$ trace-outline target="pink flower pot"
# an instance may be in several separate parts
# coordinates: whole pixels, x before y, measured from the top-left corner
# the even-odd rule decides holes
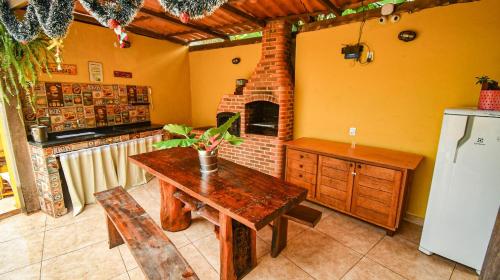
[[[478,108],[478,109],[483,110],[496,110],[500,111],[500,90],[481,90],[479,99]]]

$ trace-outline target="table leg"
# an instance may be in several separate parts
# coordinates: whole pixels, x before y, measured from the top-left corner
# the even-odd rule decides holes
[[[172,232],[181,231],[189,227],[191,222],[191,211],[183,211],[184,204],[173,195],[176,190],[176,187],[164,181],[160,181],[161,203],[160,216],[161,224],[163,229]]]
[[[123,239],[112,222],[106,214],[106,221],[108,233],[108,244],[110,249],[125,243]]]
[[[256,231],[251,229],[228,216],[220,212],[219,218],[220,226],[219,236],[220,244],[220,280],[229,280],[240,279],[253,269],[256,265]]]
[[[274,220],[273,225],[272,235],[271,256],[275,259],[286,246],[287,244],[287,237],[288,219],[283,217],[279,217]]]

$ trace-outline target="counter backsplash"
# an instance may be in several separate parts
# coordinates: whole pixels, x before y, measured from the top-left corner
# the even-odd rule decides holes
[[[49,132],[56,132],[86,128],[101,127],[149,121],[150,117],[149,104],[150,100],[149,93],[150,89],[146,86],[126,85],[119,85],[47,82],[40,82],[35,88],[32,107],[29,102],[29,96],[24,96],[22,100],[23,113],[27,131],[33,124],[45,125],[49,127]]]

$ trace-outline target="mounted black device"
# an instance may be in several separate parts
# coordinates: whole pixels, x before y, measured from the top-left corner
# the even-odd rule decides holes
[[[342,48],[341,53],[344,54],[344,58],[347,59],[358,59],[360,58],[363,51],[363,46],[359,44],[355,45],[348,45]]]

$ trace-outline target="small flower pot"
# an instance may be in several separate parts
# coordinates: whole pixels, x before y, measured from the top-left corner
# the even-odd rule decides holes
[[[216,172],[218,169],[217,156],[218,155],[217,151],[207,152],[209,151],[198,151],[199,158],[200,164],[200,169],[202,173],[209,173]]]
[[[499,111],[500,109],[500,90],[481,90],[478,105],[478,109],[483,110],[495,110]]]

